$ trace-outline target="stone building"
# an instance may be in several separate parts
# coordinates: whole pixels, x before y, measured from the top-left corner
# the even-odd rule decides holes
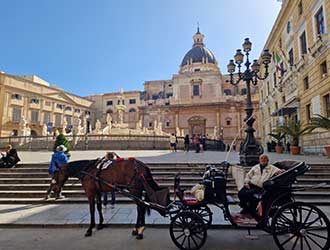
[[[46,132],[51,133],[57,129],[60,131],[64,128],[70,130],[75,119],[81,119],[86,122],[86,115],[91,112],[91,106],[92,102],[81,97],[68,93],[61,89],[53,86],[51,87],[49,83],[34,75],[28,76],[17,76],[6,74],[2,72],[0,74],[0,136],[20,135],[22,123],[24,121],[24,126],[29,129],[29,135],[35,136],[40,135],[45,135]]]
[[[277,127],[285,122],[289,119],[300,120],[302,124],[307,124],[312,116],[316,114],[320,114],[330,118],[330,78],[329,74],[330,56],[330,41],[329,37],[330,25],[330,1],[326,0],[302,0],[290,1],[286,0],[282,2],[282,7],[266,43],[264,48],[269,48],[273,55],[273,62],[270,68],[270,77],[259,86],[260,96],[260,125],[262,136],[265,144],[269,139],[267,135]],[[330,134],[316,129],[311,135],[307,135],[302,138],[301,143],[305,152],[321,152],[323,144],[330,144]]]
[[[127,107],[125,114],[125,121],[132,127],[141,119],[144,128],[151,129],[161,124],[162,130],[168,133],[174,133],[181,136],[185,134],[204,134],[211,138],[223,138],[227,144],[231,142],[237,135],[240,140],[245,136],[244,129],[241,130],[245,116],[246,87],[244,81],[236,86],[231,85],[225,81],[230,77],[221,73],[216,59],[212,52],[204,46],[204,36],[198,29],[196,33],[193,37],[193,46],[184,56],[179,69],[178,73],[173,75],[171,79],[148,81],[144,82],[144,91],[140,92],[136,91],[123,92],[123,98]],[[113,112],[112,106],[118,101],[118,93],[104,94],[86,97],[94,102],[94,109],[97,111],[95,119],[100,119],[104,124],[107,112]],[[259,101],[258,91],[253,88],[253,105],[255,109],[255,113],[258,114],[258,105]],[[131,99],[136,101],[130,105]],[[257,132],[256,137],[259,137]]]

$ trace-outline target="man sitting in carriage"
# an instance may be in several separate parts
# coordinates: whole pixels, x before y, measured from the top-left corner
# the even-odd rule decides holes
[[[242,209],[240,213],[242,214],[255,213],[259,200],[256,196],[262,193],[263,189],[263,183],[268,180],[274,176],[279,174],[283,172],[282,170],[270,164],[269,165],[269,160],[268,156],[263,154],[259,158],[259,164],[255,165],[247,174],[244,182],[245,184],[243,188],[239,191],[238,196],[240,201],[239,205],[240,205]]]

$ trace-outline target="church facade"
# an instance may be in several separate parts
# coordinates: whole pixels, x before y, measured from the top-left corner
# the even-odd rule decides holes
[[[124,121],[129,124],[129,128],[135,128],[139,121],[142,121],[142,126],[149,129],[160,126],[165,133],[173,133],[179,136],[183,136],[187,134],[191,136],[195,134],[206,135],[208,138],[223,139],[225,143],[229,143],[237,136],[239,141],[245,137],[244,126],[246,94],[246,87],[244,81],[235,87],[225,81],[230,77],[221,73],[216,59],[214,55],[204,44],[204,36],[198,29],[196,33],[193,37],[193,46],[184,56],[179,69],[178,73],[173,75],[171,79],[148,81],[144,82],[144,91],[130,91],[121,93],[127,107],[124,116]],[[86,97],[94,102],[93,107],[95,111],[94,124],[98,118],[105,125],[107,113],[111,113],[115,122],[116,118],[115,105],[119,101],[118,93],[107,93]],[[258,107],[259,100],[258,91],[252,89],[253,96],[252,96],[254,112],[258,121]],[[259,137],[257,125],[258,122],[254,123],[257,132],[254,136]]]

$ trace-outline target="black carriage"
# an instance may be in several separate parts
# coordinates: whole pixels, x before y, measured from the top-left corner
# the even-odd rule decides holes
[[[227,171],[229,166],[229,163],[222,163],[222,171],[215,168],[209,170],[208,175],[203,178],[203,184],[205,187],[205,196],[203,200],[199,202],[194,199],[184,197],[183,192],[180,188],[180,179],[177,175],[175,179],[175,191],[180,201],[174,201],[168,208],[167,214],[171,216],[170,231],[170,236],[177,247],[183,250],[196,250],[201,248],[205,242],[207,237],[207,230],[212,222],[212,212],[208,205],[213,205],[223,210],[224,218],[236,227],[256,227],[265,231],[273,235],[274,241],[280,250],[328,250],[330,247],[330,222],[326,215],[318,208],[312,204],[296,201],[294,197],[294,191],[303,190],[292,186],[297,181],[297,177],[302,175],[311,168],[303,162],[291,161],[284,161],[273,164],[277,167],[286,170],[281,175],[276,176],[265,182],[263,192],[254,197],[259,201],[258,209],[255,213],[247,215],[234,214],[230,212],[229,206],[236,202],[227,195],[226,188]],[[246,218],[256,223],[246,225]],[[176,208],[173,210],[174,203]]]

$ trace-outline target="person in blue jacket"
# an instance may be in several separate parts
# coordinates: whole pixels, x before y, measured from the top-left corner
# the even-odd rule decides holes
[[[49,187],[47,191],[47,195],[45,199],[47,199],[51,198],[51,193],[53,189],[54,184],[56,183],[55,179],[56,175],[58,172],[58,167],[60,167],[62,165],[66,165],[68,162],[68,158],[65,152],[67,150],[65,146],[64,145],[60,145],[56,147],[56,152],[53,153],[49,167],[48,172],[51,178],[51,182]],[[66,198],[60,193],[61,192],[57,193],[55,199],[61,199]]]

